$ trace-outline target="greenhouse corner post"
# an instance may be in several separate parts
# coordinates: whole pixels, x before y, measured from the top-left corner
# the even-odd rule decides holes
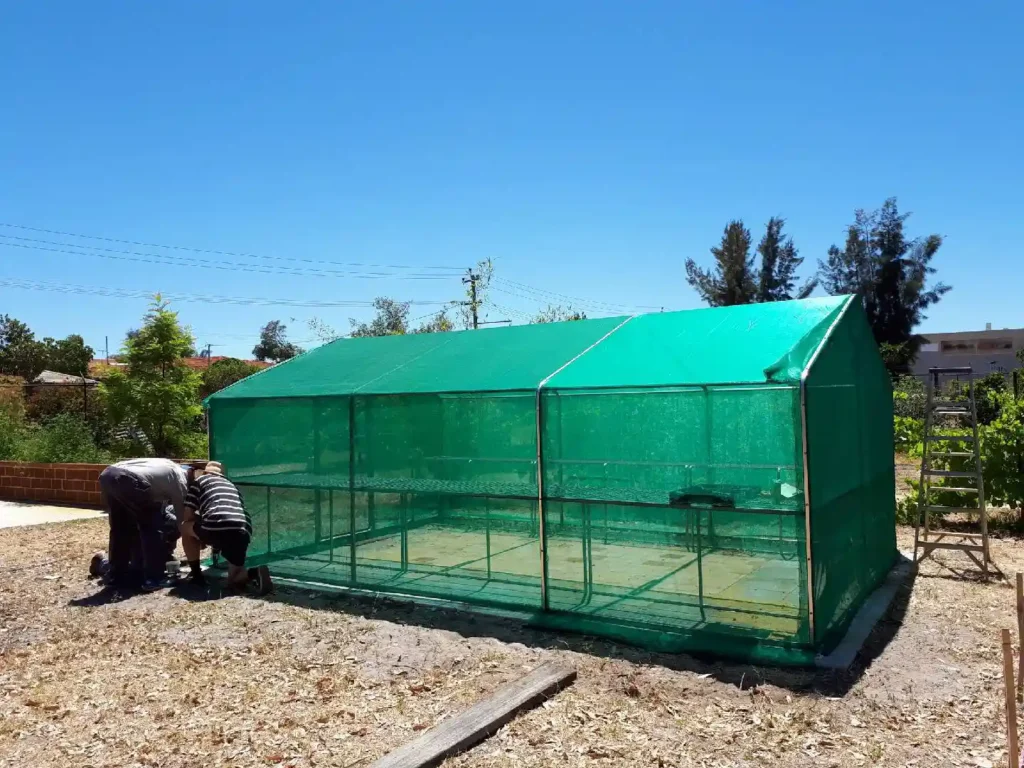
[[[836,317],[831,324],[801,374],[800,381],[800,396],[804,489],[805,543],[806,560],[808,617],[811,645],[815,640],[815,619],[813,577],[813,553],[811,533],[811,510],[807,400],[807,380],[810,372],[819,355],[829,341],[833,332],[845,314],[851,303],[857,297],[851,297],[840,309]]]
[[[545,518],[544,503],[543,446],[542,385],[537,388],[535,396],[536,420],[536,456],[538,495],[538,529],[541,565],[540,577],[541,595],[541,609],[546,612],[549,608],[549,602],[547,585],[548,565]]]
[[[813,577],[813,565],[810,510],[809,463],[806,388],[806,371],[801,375],[800,388],[800,403],[802,439],[805,533],[806,583],[810,644],[813,645],[815,634]]]
[[[357,576],[356,549],[355,489],[355,398],[353,394],[349,399],[349,498],[350,504],[349,513],[350,517],[349,530],[350,560],[350,579],[353,586],[356,584]]]

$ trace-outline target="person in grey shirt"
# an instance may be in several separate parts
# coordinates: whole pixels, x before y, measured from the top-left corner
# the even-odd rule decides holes
[[[165,510],[170,508],[178,525],[184,518],[188,476],[186,469],[167,459],[131,459],[111,465],[100,474],[99,482],[110,530],[108,551],[109,563],[104,581],[111,586],[131,586],[133,565],[133,543],[137,542],[141,557],[142,588],[149,592],[164,586],[163,574],[166,560],[165,530],[169,521]]]

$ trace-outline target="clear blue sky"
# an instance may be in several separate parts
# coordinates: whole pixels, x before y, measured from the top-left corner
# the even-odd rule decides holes
[[[937,232],[947,239],[934,264],[953,289],[922,327],[932,331],[1024,325],[1024,272],[1019,233],[1024,201],[1024,70],[1020,56],[1024,9],[1020,2],[783,3],[583,2],[114,2],[6,3],[0,37],[0,222],[143,242],[338,262],[461,267],[491,256],[501,277],[526,286],[618,305],[687,308],[701,303],[683,279],[686,257],[706,263],[727,219],[741,217],[756,233],[771,215],[781,214],[810,268],[843,233],[855,210],[897,195],[913,236]],[[116,260],[0,246],[0,279],[173,293],[322,301],[368,301],[378,294],[422,301],[460,298],[458,276],[435,280],[359,279],[347,274],[298,275]],[[101,353],[105,335],[114,348],[145,311],[143,298],[68,294],[16,288],[0,284],[0,310],[26,321],[42,336],[79,332]],[[263,322],[280,317],[298,341],[312,336],[304,322],[315,315],[342,329],[368,309],[245,306],[180,301],[180,315],[217,354],[247,355]],[[0,228],[0,235],[248,264],[345,272],[349,267],[204,255]],[[505,284],[489,317],[536,312],[545,302],[542,295]],[[64,250],[68,247],[6,238],[2,242]]]

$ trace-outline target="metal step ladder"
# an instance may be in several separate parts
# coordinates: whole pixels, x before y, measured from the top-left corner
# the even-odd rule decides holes
[[[990,567],[999,572],[990,555],[973,373],[971,367],[929,369],[924,425],[923,452],[920,480],[919,513],[916,520],[914,559],[918,563],[939,549],[963,551],[988,575]],[[932,516],[937,514],[940,522],[945,515],[960,513],[978,523],[978,533],[934,529]],[[967,378],[967,402],[942,400],[941,377]],[[952,491],[977,496],[977,506],[967,507],[944,506],[932,503],[935,494]],[[935,464],[943,466],[945,458],[973,458],[973,468],[965,471],[935,468]],[[943,428],[951,419],[971,428],[972,435],[943,435]],[[960,483],[952,486],[933,484],[935,478],[973,479],[976,484],[970,487]],[[939,450],[939,442],[956,444],[953,450]]]

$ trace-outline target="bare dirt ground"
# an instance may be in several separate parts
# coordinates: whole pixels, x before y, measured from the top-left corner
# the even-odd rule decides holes
[[[362,766],[547,659],[577,666],[579,681],[541,707],[522,715],[474,750],[449,760],[445,766],[990,766],[1005,760],[999,629],[1015,627],[1014,591],[1008,582],[981,582],[955,552],[927,565],[899,594],[892,616],[877,627],[857,668],[844,675],[778,670],[648,653],[602,641],[531,631],[507,620],[427,607],[282,589],[271,599],[157,593],[108,602],[91,599],[98,589],[83,577],[89,556],[105,539],[105,519],[0,531],[0,766],[345,766]],[[1024,568],[1024,546],[1005,539],[994,543],[994,557],[1008,575]],[[903,549],[909,544],[907,531],[899,531]]]

